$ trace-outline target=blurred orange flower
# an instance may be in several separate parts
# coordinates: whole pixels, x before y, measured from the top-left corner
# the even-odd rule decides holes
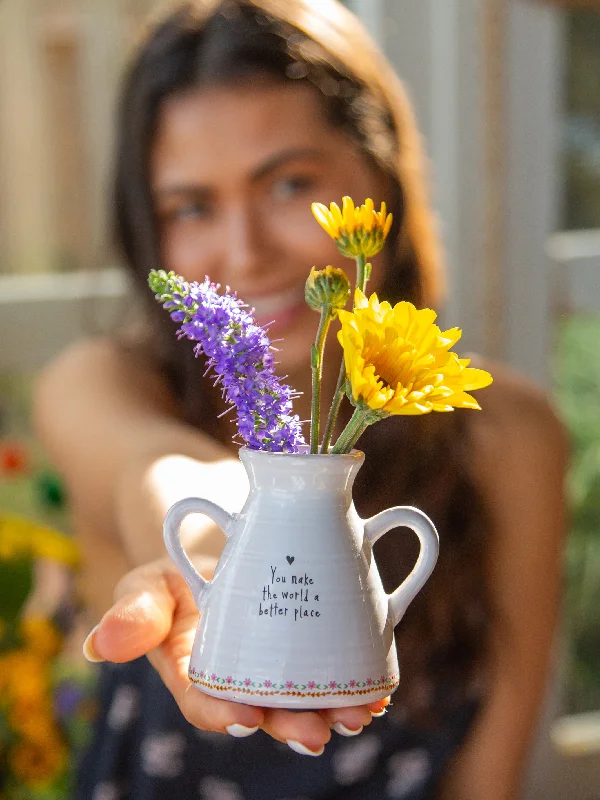
[[[43,658],[51,658],[59,652],[62,640],[60,635],[56,628],[48,619],[41,617],[24,618],[21,622],[21,633],[25,643],[29,647]]]
[[[16,778],[30,786],[39,786],[49,783],[65,768],[67,761],[67,750],[61,738],[56,737],[40,742],[24,740],[16,744],[11,750],[9,756],[10,764]]]

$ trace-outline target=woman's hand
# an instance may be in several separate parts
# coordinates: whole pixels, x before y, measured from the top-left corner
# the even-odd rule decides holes
[[[84,643],[84,653],[89,660],[108,660],[121,663],[146,655],[176,700],[183,715],[192,725],[203,730],[227,733],[237,737],[249,735],[260,727],[274,738],[289,745],[293,750],[309,755],[320,755],[331,736],[331,728],[344,735],[355,735],[371,722],[372,716],[383,714],[389,698],[368,705],[314,711],[298,712],[245,705],[215,698],[196,689],[188,679],[188,667],[199,614],[186,583],[168,559],[161,559],[133,570],[123,577],[116,588],[114,604]],[[205,566],[199,570],[209,578],[211,570]]]

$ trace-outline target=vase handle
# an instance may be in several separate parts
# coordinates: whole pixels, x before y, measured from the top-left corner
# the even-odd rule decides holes
[[[165,517],[163,525],[163,536],[167,551],[188,585],[197,604],[199,604],[209,582],[198,573],[185,551],[180,540],[180,526],[187,515],[194,513],[201,513],[213,520],[223,531],[227,537],[229,533],[228,528],[234,516],[216,504],[203,498],[191,497],[179,500],[170,507]]]
[[[372,545],[384,534],[392,528],[402,526],[410,528],[418,537],[420,541],[420,550],[418,558],[411,572],[401,585],[388,596],[390,618],[394,627],[398,624],[412,600],[424,585],[432,572],[438,558],[439,546],[439,539],[437,531],[431,520],[422,512],[414,507],[404,506],[398,506],[385,510],[365,521],[363,531]]]

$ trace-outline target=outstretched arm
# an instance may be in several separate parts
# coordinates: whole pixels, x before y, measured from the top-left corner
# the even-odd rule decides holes
[[[247,476],[235,455],[210,437],[183,423],[178,417],[178,409],[163,378],[148,365],[140,363],[108,340],[100,339],[80,343],[67,351],[42,373],[35,395],[34,421],[39,434],[51,457],[65,479],[78,532],[89,530],[108,547],[120,546],[128,566],[137,566],[163,555],[162,520],[167,509],[176,499],[200,493],[233,510],[239,510],[247,493]],[[224,539],[215,525],[205,518],[194,517],[184,530],[188,545],[194,543],[204,555],[218,556]]]

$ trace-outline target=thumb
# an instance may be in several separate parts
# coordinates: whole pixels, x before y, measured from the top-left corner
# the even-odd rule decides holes
[[[115,601],[112,607],[105,613],[100,622],[89,634],[84,644],[84,655],[91,661],[108,660],[117,663],[127,662],[146,654],[161,644],[171,629],[174,611],[180,596],[188,591],[183,579],[163,561],[139,567],[128,573],[119,581],[114,593]]]

